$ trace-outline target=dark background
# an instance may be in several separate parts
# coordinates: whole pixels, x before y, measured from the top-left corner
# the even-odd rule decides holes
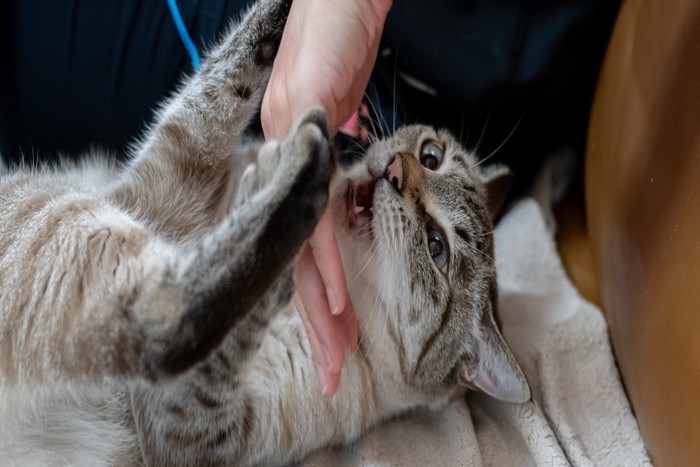
[[[369,94],[388,124],[388,132],[395,124],[421,122],[449,128],[470,148],[478,147],[479,154],[509,164],[516,176],[516,186],[525,186],[543,159],[553,150],[567,145],[582,153],[593,90],[619,2],[604,0],[396,0],[387,21]],[[53,160],[60,154],[73,158],[93,146],[110,149],[123,159],[130,144],[142,133],[158,105],[193,68],[175,28],[165,1],[108,0],[38,1],[5,0],[0,7],[0,152],[7,162]],[[180,0],[180,10],[200,53],[217,38],[219,33],[250,2],[217,0],[199,1]],[[432,89],[428,94],[410,84],[415,79]]]

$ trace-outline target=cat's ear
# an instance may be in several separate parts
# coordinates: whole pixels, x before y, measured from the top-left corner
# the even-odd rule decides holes
[[[497,399],[509,402],[520,403],[528,401],[531,396],[530,388],[520,367],[497,327],[492,314],[489,313],[480,327],[480,334],[473,346],[469,357],[462,363],[458,375],[458,380],[460,384],[479,390]]]
[[[506,200],[509,192],[514,180],[513,176],[509,168],[500,164],[495,164],[482,169],[481,178],[486,188],[487,196],[487,208],[492,221],[496,219]]]

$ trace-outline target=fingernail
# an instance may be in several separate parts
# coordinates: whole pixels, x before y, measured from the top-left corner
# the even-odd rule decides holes
[[[332,289],[327,287],[326,291],[328,300],[332,315],[336,315],[340,314],[342,310],[339,309],[339,307],[337,299]]]

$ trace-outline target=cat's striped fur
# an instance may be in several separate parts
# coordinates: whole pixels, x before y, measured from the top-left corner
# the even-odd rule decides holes
[[[132,162],[120,170],[96,159],[57,169],[16,170],[0,178],[0,454],[3,465],[270,465],[293,461],[323,445],[350,442],[376,422],[416,406],[441,404],[472,386],[507,400],[521,401],[530,397],[526,382],[496,327],[493,314],[496,287],[484,182],[492,178],[474,167],[474,160],[449,135],[424,127],[408,127],[373,145],[363,163],[336,176],[330,191],[340,245],[362,336],[359,349],[348,356],[338,393],[331,399],[322,398],[303,325],[289,302],[293,291],[291,265],[326,204],[334,163],[323,113],[314,110],[301,119],[285,142],[240,148],[240,136],[260,101],[289,6],[286,0],[261,1],[207,58],[202,67],[161,110],[159,118],[135,150]],[[435,144],[444,153],[438,166],[422,167],[420,160],[427,144]],[[436,262],[430,236],[437,228],[448,252],[444,265]],[[356,189],[374,213],[358,213]]]

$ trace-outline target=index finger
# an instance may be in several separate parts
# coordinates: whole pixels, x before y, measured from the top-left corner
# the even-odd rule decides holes
[[[348,295],[345,275],[335,235],[330,209],[326,208],[309,241],[314,261],[321,276],[326,291],[329,307],[333,315],[339,315],[345,308],[348,301]]]

